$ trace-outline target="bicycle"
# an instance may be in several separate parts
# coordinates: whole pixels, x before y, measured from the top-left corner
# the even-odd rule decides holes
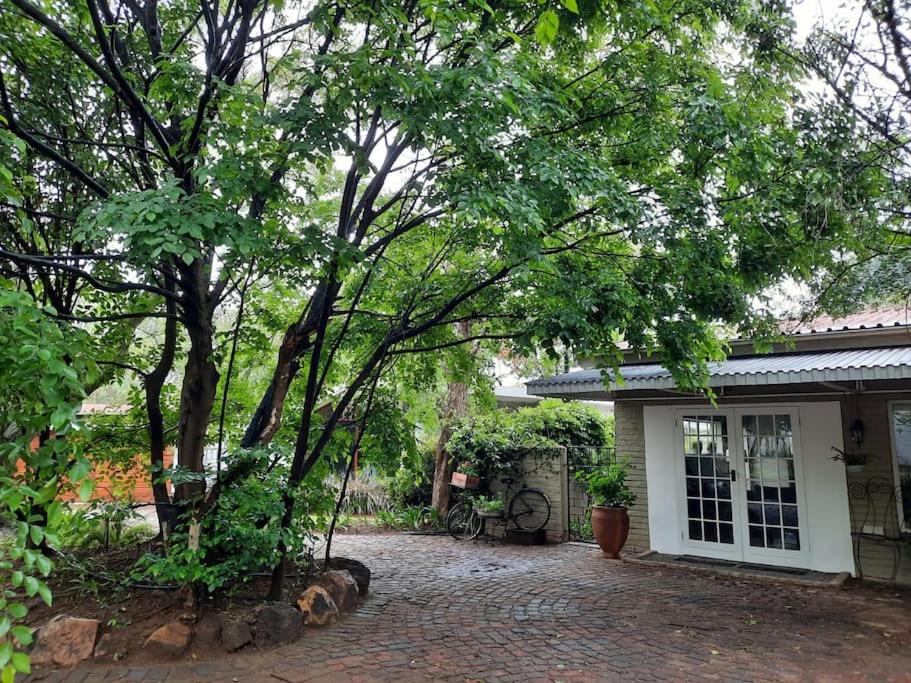
[[[505,485],[504,499],[510,500],[505,512],[478,514],[471,500],[464,500],[453,506],[446,518],[447,530],[457,540],[470,540],[476,538],[484,528],[486,519],[494,519],[507,526],[512,521],[518,529],[528,532],[537,532],[544,528],[549,520],[551,512],[551,505],[546,495],[539,489],[522,487],[510,498],[514,478],[503,478],[499,480]]]

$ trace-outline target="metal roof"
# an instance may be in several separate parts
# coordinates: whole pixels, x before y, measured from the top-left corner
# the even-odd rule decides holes
[[[821,316],[807,320],[800,319],[792,320],[785,320],[780,323],[780,329],[785,334],[792,335],[815,334],[830,332],[869,330],[900,327],[905,327],[911,325],[911,310],[904,307],[870,309],[839,317]]]
[[[802,383],[868,380],[911,379],[911,346],[809,353],[795,353],[736,358],[709,364],[711,387],[772,385]],[[657,364],[622,365],[619,370],[624,381],[622,385],[612,379],[607,389],[602,378],[605,372],[599,369],[582,370],[530,381],[527,385],[530,394],[545,395],[641,390],[674,389],[675,383],[669,370]]]

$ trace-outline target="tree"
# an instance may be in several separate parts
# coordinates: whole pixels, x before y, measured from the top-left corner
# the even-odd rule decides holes
[[[826,86],[814,101],[819,111],[819,127],[825,127],[835,140],[853,140],[855,145],[846,147],[841,161],[847,172],[859,175],[858,194],[845,199],[859,207],[854,238],[843,244],[835,264],[816,274],[808,313],[822,308],[838,314],[885,302],[906,304],[911,292],[908,272],[911,237],[907,208],[911,186],[909,143],[911,136],[911,65],[908,60],[911,47],[911,6],[894,0],[871,0],[837,14],[829,24],[819,23],[798,57]]]
[[[38,242],[19,245],[0,235],[0,258],[30,275],[38,268],[78,276],[81,285],[107,296],[92,305],[110,317],[159,317],[174,323],[160,365],[183,364],[177,443],[179,466],[190,473],[177,495],[198,517],[217,509],[219,496],[262,464],[262,458],[242,457],[206,492],[202,463],[222,377],[216,313],[239,305],[241,291],[284,291],[283,328],[268,381],[239,445],[256,451],[280,437],[292,443],[279,528],[291,525],[298,489],[326,452],[343,417],[365,400],[380,372],[413,355],[416,369],[435,362],[438,351],[483,340],[500,341],[520,354],[560,348],[618,363],[620,337],[641,350],[659,350],[683,387],[697,387],[706,379],[706,361],[723,353],[715,332],[718,321],[750,326],[752,298],[783,275],[805,276],[849,227],[826,203],[827,177],[816,178],[826,143],[792,116],[799,71],[778,47],[789,39],[786,10],[747,0],[682,0],[620,4],[587,0],[562,3],[328,0],[310,3],[251,0],[236,3],[87,0],[49,8],[24,0],[4,0],[0,8],[0,96],[6,131],[26,147],[8,154],[17,176],[35,159],[93,201],[64,223],[72,232],[65,250]],[[281,594],[284,562],[276,561],[271,597]],[[19,229],[24,215],[16,208],[5,230]],[[300,414],[296,424],[282,425],[289,404]],[[455,334],[456,325],[471,321],[469,335]],[[161,397],[147,390],[149,406]]]

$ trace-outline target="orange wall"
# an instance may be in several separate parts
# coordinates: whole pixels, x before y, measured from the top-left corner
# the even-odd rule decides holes
[[[148,469],[148,454],[136,454],[133,465],[128,469],[93,463],[93,470],[90,476],[95,482],[95,488],[90,500],[107,501],[129,499],[135,502],[154,502],[154,497],[151,486],[151,480]],[[173,452],[169,447],[164,454],[164,468],[170,468],[173,462]],[[73,501],[78,500],[78,492],[68,491],[60,496],[60,500]],[[20,460],[17,464],[17,471],[21,474],[24,470],[24,463]],[[38,447],[37,438],[32,443],[33,449]],[[92,460],[90,454],[87,459]]]

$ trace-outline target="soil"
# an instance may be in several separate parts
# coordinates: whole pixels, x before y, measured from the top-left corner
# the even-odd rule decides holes
[[[142,664],[156,661],[143,651],[143,645],[150,634],[166,623],[181,621],[192,625],[195,614],[184,606],[184,594],[175,587],[121,586],[104,577],[113,575],[126,576],[131,566],[147,548],[144,543],[143,547],[112,551],[80,552],[59,560],[49,583],[54,599],[51,607],[38,600],[32,602],[27,619],[29,626],[37,627],[60,614],[98,620],[101,624],[100,635],[109,634],[109,652],[117,653],[111,658],[99,660]],[[270,580],[268,573],[264,571],[242,586],[230,592],[228,598],[201,600],[199,612],[218,611],[225,620],[251,620],[256,608],[266,603]],[[290,563],[286,568],[285,589],[289,604],[292,596],[305,589],[309,577],[304,569]],[[194,640],[184,659],[201,660],[226,657],[227,653],[218,646],[206,648]]]

